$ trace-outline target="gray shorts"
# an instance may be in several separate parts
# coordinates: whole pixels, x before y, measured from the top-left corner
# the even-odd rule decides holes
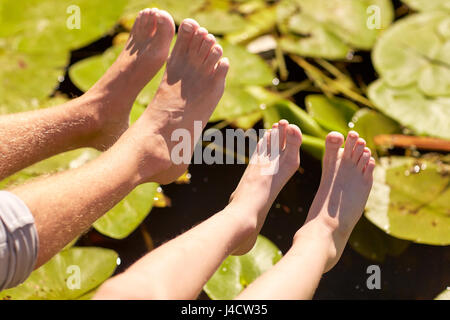
[[[33,217],[30,211],[23,201],[13,194],[5,191],[0,191],[0,291],[4,289],[15,287],[25,281],[33,270],[37,259],[38,249],[38,236]]]

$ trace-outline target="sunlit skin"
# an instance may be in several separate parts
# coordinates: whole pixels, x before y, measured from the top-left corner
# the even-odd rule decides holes
[[[62,105],[50,108],[16,114],[0,116],[0,180],[34,163],[59,153],[82,147],[92,147],[103,151],[112,145],[128,127],[130,110],[138,94],[163,65],[168,56],[175,28],[173,20],[167,12],[155,9],[148,9],[140,12],[125,48],[118,58],[101,79],[85,94]]]
[[[117,142],[97,159],[79,168],[48,177],[42,178],[11,190],[25,202],[35,217],[40,243],[36,268],[46,262],[68,243],[90,227],[99,218],[121,200],[139,184],[149,181],[155,181],[159,173],[167,181],[178,178],[178,173],[171,173],[169,153],[170,130],[184,126],[189,128],[194,120],[201,120],[213,111],[223,92],[228,63],[222,56],[221,48],[207,40],[209,51],[202,57],[196,51],[195,56],[203,62],[189,60],[194,54],[188,55],[181,49],[192,39],[192,33],[180,32],[174,51],[169,59],[166,75],[155,98],[141,118],[118,139],[115,135],[119,135],[127,128],[129,110],[138,92],[136,88],[127,91],[129,85],[143,87],[150,78],[149,74],[138,76],[133,74],[139,70],[148,71],[152,77],[156,72],[158,67],[151,68],[151,64],[147,60],[154,56],[149,52],[155,50],[152,44],[159,36],[159,30],[164,33],[162,47],[168,49],[173,36],[174,26],[172,18],[164,11],[144,10],[138,17],[125,50],[107,73],[86,95],[90,97],[99,95],[103,97],[105,105],[112,102],[113,97],[105,98],[101,93],[118,92],[122,95],[128,95],[130,104],[117,109],[120,104],[111,104],[103,116],[110,120],[103,119],[101,134],[94,137],[87,135],[86,140],[95,139],[88,144],[105,146],[109,143]],[[65,135],[74,135],[75,140],[85,137],[62,127],[58,127],[58,121],[47,137],[45,129],[40,133],[44,140],[56,139],[52,132],[58,131],[62,142]],[[68,145],[63,148],[54,148],[43,156],[36,151],[37,156],[26,161],[30,164],[47,156],[67,149]],[[196,80],[208,94],[203,94],[201,101],[189,92],[200,94],[189,75],[194,75]],[[183,23],[198,24],[191,19]],[[69,129],[73,123],[67,119]],[[81,109],[90,110],[86,104]],[[65,114],[63,105],[60,113]],[[163,110],[164,102],[168,110]],[[34,148],[25,144],[24,148]],[[162,65],[162,61],[158,61],[158,66]],[[50,117],[46,122],[51,123]]]
[[[319,283],[322,274],[332,268],[340,258],[351,232],[362,214],[373,183],[373,171],[375,167],[375,160],[371,157],[370,150],[365,147],[365,141],[359,138],[357,132],[350,132],[346,141],[344,150],[341,147],[345,139],[341,134],[333,132],[327,136],[321,184],[308,214],[306,222],[295,235],[292,247],[278,263],[249,286],[239,295],[237,299],[311,299]]]
[[[302,142],[302,136],[299,128],[293,125],[289,125],[287,121],[282,121],[270,132],[266,133],[266,137],[258,143],[258,149],[242,178],[228,206],[223,210],[192,229],[149,253],[123,273],[109,280],[98,290],[95,299],[196,299],[205,284],[221,264],[225,258],[240,248],[245,248],[249,245],[253,245],[254,237],[258,232],[273,202],[282,188],[299,167],[299,149]],[[271,141],[267,137],[280,139],[279,145],[283,147],[275,158],[264,152],[263,144]],[[272,167],[273,162],[277,164],[279,169],[272,174],[261,174],[266,170]]]

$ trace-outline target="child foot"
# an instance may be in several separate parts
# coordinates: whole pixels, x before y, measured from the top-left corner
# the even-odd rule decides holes
[[[245,254],[253,248],[257,237],[263,225],[269,210],[278,194],[300,165],[299,149],[302,142],[302,135],[300,129],[294,125],[289,125],[288,121],[283,120],[273,126],[272,130],[268,131],[258,144],[258,149],[254,154],[236,190],[230,198],[230,204],[242,211],[241,214],[250,214],[252,218],[256,219],[256,229],[253,235],[240,246],[233,254],[238,255]],[[275,145],[270,142],[274,139],[278,139],[279,152],[274,153],[270,148]],[[269,148],[269,153],[265,152]]]
[[[363,213],[373,182],[373,173],[375,166],[375,160],[371,157],[371,153],[363,139],[359,137],[357,133],[352,131],[348,135],[344,149],[341,148],[345,138],[339,133],[331,132],[326,139],[326,149],[323,164],[322,176],[320,186],[309,212],[305,225],[311,222],[318,222],[328,227],[331,231],[334,244],[330,251],[330,259],[326,269],[328,271],[337,263],[343,251],[351,232]]]
[[[143,170],[145,179],[164,184],[172,182],[186,171],[188,164],[175,165],[170,157],[173,147],[180,142],[171,140],[174,130],[180,129],[189,132],[191,139],[191,152],[188,158],[192,155],[194,147],[199,137],[194,137],[194,121],[201,121],[203,129],[223,94],[225,85],[225,79],[229,66],[228,60],[222,57],[223,52],[221,47],[217,44],[215,38],[193,20],[187,19],[181,23],[176,44],[167,62],[167,68],[161,84],[153,100],[149,105],[145,112],[132,128],[135,136],[140,136],[143,140],[142,148],[146,159]],[[154,162],[163,163],[164,170],[154,175],[155,170],[151,167]]]
[[[93,106],[99,123],[100,132],[92,145],[102,151],[112,145],[128,127],[130,110],[138,94],[155,75],[163,65],[168,56],[171,42],[174,36],[175,26],[172,18],[167,12],[156,9],[145,9],[139,13],[124,49],[114,63],[105,74],[81,99],[84,105]]]

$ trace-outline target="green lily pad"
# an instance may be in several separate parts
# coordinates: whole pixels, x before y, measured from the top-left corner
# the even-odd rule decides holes
[[[276,5],[268,7],[264,6],[264,7],[257,11],[252,13],[246,17],[247,23],[241,28],[235,31],[227,33],[226,40],[233,44],[244,43],[249,41],[259,36],[267,33],[271,31],[275,28],[277,20],[276,15]]]
[[[61,252],[43,266],[33,272],[27,280],[22,284],[15,288],[5,290],[0,293],[0,300],[4,299],[9,300],[71,300],[81,298],[97,287],[111,276],[116,268],[118,255],[112,250],[90,247],[75,247]],[[78,269],[80,278],[79,284],[79,288],[76,288],[77,282],[72,280],[78,275],[76,269]]]
[[[262,58],[249,52],[243,47],[231,44],[223,39],[220,43],[224,51],[224,56],[229,58],[230,62],[230,69],[227,78],[227,85],[223,96],[212,116],[210,120],[212,122],[222,120],[236,121],[239,116],[246,116],[259,110],[261,106],[269,103],[275,99],[280,99],[261,87],[271,85],[275,76],[272,70]]]
[[[427,0],[402,0],[402,2],[406,3],[408,6],[418,11],[427,11],[442,10],[446,10],[450,11],[450,2],[447,0],[431,0],[433,1]]]
[[[369,86],[369,96],[371,100],[378,109],[401,124],[411,129],[416,133],[420,135],[429,135],[446,139],[450,139],[450,130],[449,126],[450,116],[450,97],[428,97],[422,94],[416,87],[412,86],[401,88],[394,88],[389,86],[382,80],[378,80]]]
[[[234,298],[241,292],[251,283],[263,273],[269,269],[281,259],[282,255],[279,249],[268,239],[260,235],[258,238],[254,248],[248,253],[242,256],[231,256],[226,259],[204,287],[204,290],[211,299],[216,300],[230,300]]]
[[[275,76],[274,72],[264,60],[259,56],[249,52],[243,47],[238,45],[234,45],[224,40],[219,41],[219,43],[222,47],[224,52],[224,57],[227,57],[230,61],[230,68],[227,77],[227,85],[232,86],[250,85],[259,86],[270,86]]]
[[[349,123],[351,122],[355,112],[359,110],[358,106],[349,100],[335,97],[329,98],[323,95],[310,95],[306,97],[305,102],[308,112],[321,126],[331,131],[337,131],[345,134],[349,129]]]
[[[381,36],[373,52],[373,62],[377,71],[388,85],[396,88],[414,85],[424,94],[431,97],[450,95],[450,13],[435,11],[412,15],[398,21]]]
[[[333,1],[321,0],[283,0],[278,7],[278,24],[283,36],[280,41],[280,45],[285,51],[296,54],[313,57],[321,57],[331,59],[343,59],[351,52],[352,48],[368,50],[372,48],[381,30],[385,29],[392,22],[394,14],[391,1],[385,0],[337,0]],[[379,21],[379,26],[373,27],[368,23],[371,17],[367,10],[372,6],[376,6],[380,10]]]
[[[444,291],[437,296],[434,300],[450,300],[450,287],[447,287]]]
[[[376,151],[376,146],[374,142],[374,137],[381,134],[394,134],[401,133],[401,129],[398,123],[391,119],[378,112],[372,110],[366,109],[361,109],[355,113],[352,120],[353,126],[352,130],[353,130],[359,133],[360,137],[364,138],[367,143],[367,145],[372,151]]]
[[[50,96],[59,84],[58,79],[62,77],[65,73],[64,68],[68,63],[69,57],[69,53],[55,51],[44,54],[34,53],[27,53],[15,51],[6,43],[0,38],[0,114],[5,114],[21,112],[38,108],[43,100]]]
[[[364,217],[363,216],[355,227],[349,239],[349,243],[354,250],[366,258],[376,262],[384,262],[386,256],[397,256],[403,253],[409,246],[410,242],[392,237],[381,230]]]
[[[323,157],[325,146],[325,139],[327,132],[321,128],[317,122],[306,112],[298,106],[287,100],[281,100],[267,107],[263,112],[264,125],[267,129],[271,128],[274,123],[284,119],[297,126],[302,130],[303,136],[302,149],[310,154],[320,161]]]
[[[325,138],[327,135],[327,131],[323,130],[315,120],[306,112],[298,106],[292,102],[287,100],[281,100],[283,101],[278,101],[264,110],[266,122],[267,126],[272,127],[272,124],[282,119],[284,119],[295,125],[299,126],[303,133],[313,136],[321,138]]]
[[[236,31],[244,28],[246,24],[246,20],[236,9],[231,1],[221,0],[210,0],[201,9],[194,13],[192,17],[202,26],[206,28],[210,33],[219,34],[224,34]]]
[[[370,221],[390,235],[399,238],[419,243],[435,245],[450,245],[450,214],[448,206],[450,202],[450,185],[449,164],[439,157],[417,159],[405,157],[391,157],[389,158],[381,158],[380,163],[375,169],[374,178],[374,185],[367,204],[365,215]]]
[[[106,214],[94,223],[94,228],[101,233],[115,239],[124,239],[136,229],[147,216],[152,209],[154,196],[159,185],[155,183],[148,183],[139,186],[135,189],[125,198]]]

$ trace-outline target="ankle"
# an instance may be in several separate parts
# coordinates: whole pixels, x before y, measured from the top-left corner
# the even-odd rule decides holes
[[[257,215],[252,213],[252,209],[247,206],[232,200],[222,212],[226,212],[226,214],[233,216],[236,221],[237,221],[238,225],[242,227],[242,230],[250,235],[257,231],[258,223]]]

